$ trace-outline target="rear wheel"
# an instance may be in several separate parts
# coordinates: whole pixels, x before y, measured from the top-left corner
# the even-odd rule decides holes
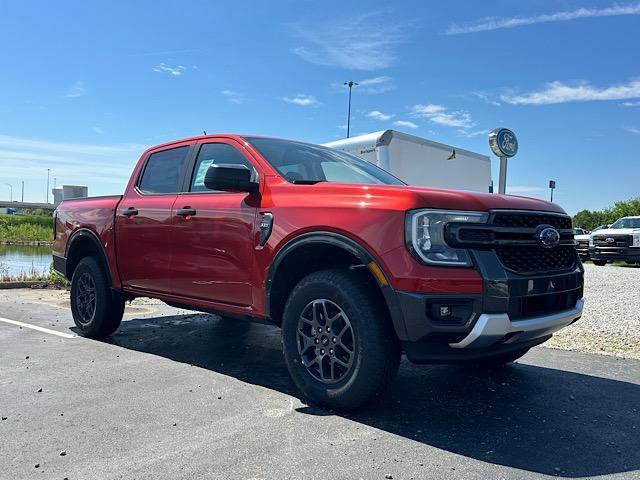
[[[602,266],[606,265],[607,261],[605,260],[593,260],[593,264],[597,266]]]
[[[496,356],[483,359],[476,362],[475,363],[478,367],[483,368],[498,368],[506,365],[512,363],[526,354],[529,350],[529,347],[524,349],[517,350],[510,352],[501,354]]]
[[[327,270],[313,273],[303,279],[291,293],[284,309],[282,329],[284,355],[289,372],[298,388],[312,401],[327,407],[343,410],[354,409],[372,400],[381,394],[397,373],[400,357],[400,348],[385,307],[371,289],[371,284],[359,274],[343,270]]]
[[[85,257],[78,264],[73,274],[71,285],[71,309],[75,324],[84,336],[95,338],[105,337],[116,331],[120,324],[124,313],[124,299],[112,291],[102,267],[94,257]]]

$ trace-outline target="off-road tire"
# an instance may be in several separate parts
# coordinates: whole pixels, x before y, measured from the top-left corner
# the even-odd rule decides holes
[[[71,293],[70,300],[72,313],[75,324],[83,336],[94,338],[105,338],[117,330],[123,317],[125,303],[122,297],[111,289],[106,275],[99,261],[94,257],[85,257],[78,264],[74,271],[71,283]],[[93,297],[93,304],[87,307],[86,299],[90,303]]]
[[[355,409],[379,397],[395,377],[399,366],[401,351],[386,306],[373,289],[378,287],[366,278],[367,273],[336,269],[315,272],[302,279],[291,292],[285,305],[282,326],[283,351],[287,367],[295,384],[312,403],[338,410],[346,411]],[[300,317],[309,304],[324,298],[339,307],[348,318],[353,334],[353,354],[350,367],[343,372],[343,377],[333,383],[327,384],[316,378],[304,364],[298,348],[298,332]]]
[[[607,261],[605,260],[592,260],[593,264],[597,266],[605,266],[607,263]]]

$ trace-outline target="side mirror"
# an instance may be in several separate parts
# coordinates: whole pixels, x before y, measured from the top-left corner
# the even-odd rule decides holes
[[[246,192],[252,193],[258,191],[258,182],[251,182],[251,171],[247,166],[240,164],[211,164],[205,175],[204,183],[205,187],[212,190]]]

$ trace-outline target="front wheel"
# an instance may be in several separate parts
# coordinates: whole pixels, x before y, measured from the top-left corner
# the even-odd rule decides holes
[[[342,410],[351,410],[363,405],[381,394],[393,379],[398,369],[400,357],[400,349],[385,306],[371,288],[375,288],[362,274],[343,270],[327,270],[313,273],[301,280],[291,293],[285,307],[282,326],[283,346],[285,360],[292,379],[305,396],[314,402],[327,407]]]
[[[607,261],[605,260],[593,260],[593,264],[597,266],[605,266],[607,263]]]
[[[72,313],[75,324],[84,336],[92,338],[103,338],[115,332],[120,325],[124,312],[125,301],[116,293],[112,291],[102,267],[94,257],[85,257],[79,263],[74,271],[71,284],[71,295],[70,300]]]

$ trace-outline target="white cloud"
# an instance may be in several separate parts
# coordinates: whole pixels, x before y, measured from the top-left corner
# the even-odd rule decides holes
[[[358,15],[354,17],[345,17],[322,23],[315,22],[304,26],[299,25],[295,27],[297,35],[307,44],[294,48],[294,53],[311,63],[348,69],[369,71],[388,67],[393,64],[396,58],[395,48],[402,38],[399,26],[390,22],[386,16],[372,12]]]
[[[640,107],[640,101],[635,101],[637,102],[624,102],[622,105],[626,107]]]
[[[109,194],[120,194],[124,189],[134,165],[147,146],[139,144],[123,144],[109,145],[57,142],[47,140],[0,135],[0,164],[12,166],[1,174],[10,181],[17,181],[25,179],[36,183],[39,177],[46,183],[46,169],[51,167],[52,175],[58,178],[58,184],[71,184],[88,185],[91,193],[96,195]]]
[[[625,129],[624,130],[628,132],[633,134],[640,135],[640,130],[639,128],[631,127],[625,127]]]
[[[358,84],[354,86],[354,90],[358,92],[358,94],[362,93],[369,94],[380,94],[388,92],[395,89],[396,87],[392,82],[392,77],[386,76],[377,77],[361,80],[353,80]],[[330,84],[333,90],[340,93],[348,92],[344,82],[336,83],[338,82]]]
[[[374,94],[380,94],[385,93],[396,88],[392,83],[392,78],[388,76],[380,76],[372,78],[363,80],[358,82],[359,86],[358,90],[365,93]]]
[[[396,120],[398,121],[393,122],[393,125],[399,127],[405,127],[413,129],[417,129],[418,125],[410,121],[400,120]]]
[[[491,96],[483,92],[472,92],[473,95],[478,98],[491,105],[496,106],[501,106],[501,103],[492,98]]]
[[[64,96],[67,98],[74,98],[83,96],[86,94],[87,90],[84,84],[85,83],[81,81],[77,81],[69,88]]]
[[[154,71],[160,73],[166,73],[172,76],[180,76],[186,72],[187,69],[188,68],[182,65],[178,65],[174,67],[168,65],[162,62],[151,69]]]
[[[461,135],[469,138],[482,135],[488,135],[490,131],[489,129],[474,131],[469,131],[461,129],[462,130],[458,130],[458,133]]]
[[[377,110],[376,110],[369,112],[367,115],[367,117],[377,120],[383,121],[387,121],[396,115],[390,114],[385,114]]]
[[[92,129],[96,134],[103,134],[104,132],[105,131],[101,128],[97,126],[93,126]]]
[[[507,193],[514,194],[528,194],[540,192],[545,190],[545,188],[536,186],[506,186]]]
[[[235,91],[229,90],[222,90],[220,93],[227,98],[228,101],[232,103],[238,104],[242,104],[244,101],[244,96],[240,93]]]
[[[410,108],[410,115],[415,118],[427,118],[432,122],[438,124],[453,127],[457,127],[465,129],[471,128],[475,125],[469,113],[462,111],[449,111],[445,106],[434,104],[429,104],[425,105],[421,104],[417,104]]]
[[[558,12],[527,17],[487,17],[474,22],[462,25],[458,25],[454,24],[449,26],[446,32],[449,35],[465,34],[509,28],[542,23],[559,22],[587,18],[618,16],[629,15],[640,15],[640,2],[626,5],[614,5],[610,7],[600,8],[580,8],[575,10]]]
[[[293,97],[284,97],[283,100],[288,103],[295,104],[301,106],[308,106],[319,105],[320,103],[313,95],[298,94]]]
[[[640,98],[640,80],[636,80],[623,84],[613,85],[601,88],[595,87],[585,82],[575,85],[570,85],[557,81],[546,84],[544,89],[537,91],[520,94],[506,94],[501,96],[502,100],[507,103],[517,105],[541,105],[562,103],[580,101],[597,101],[618,100]]]

